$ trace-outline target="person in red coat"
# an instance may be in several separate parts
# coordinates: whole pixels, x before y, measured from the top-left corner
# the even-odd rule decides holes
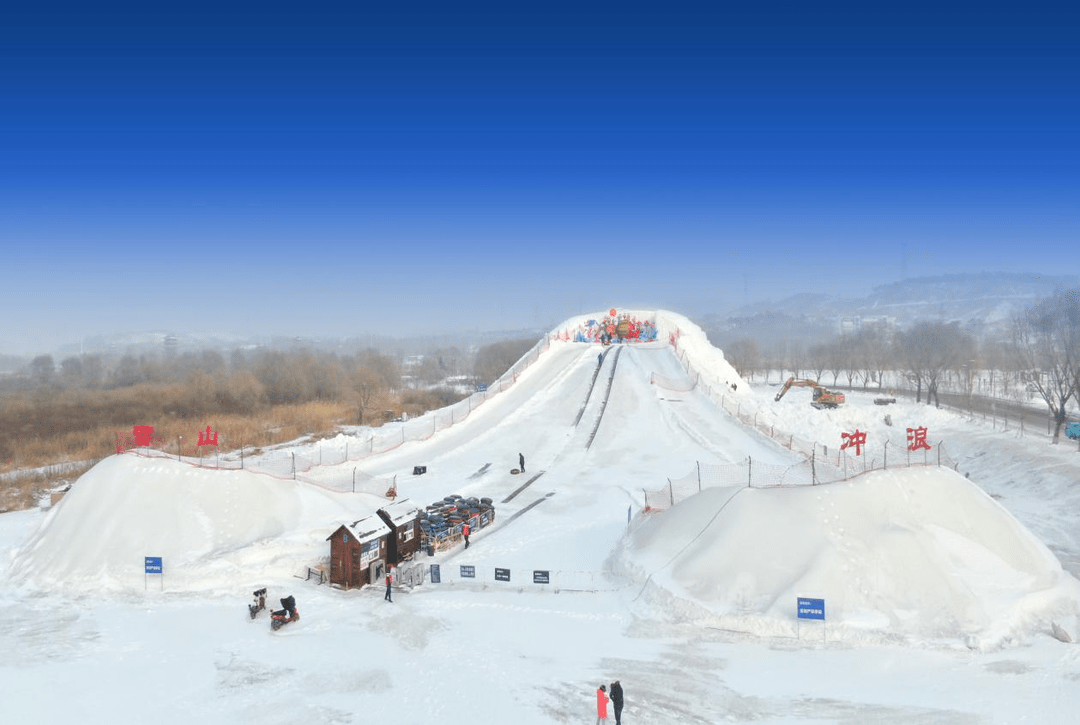
[[[601,685],[597,691],[597,711],[598,715],[597,720],[597,725],[601,725],[607,721],[607,707],[609,699],[606,693],[606,685]]]
[[[470,527],[468,523],[465,523],[462,528],[462,533],[464,538],[465,546],[466,550],[469,546]]]

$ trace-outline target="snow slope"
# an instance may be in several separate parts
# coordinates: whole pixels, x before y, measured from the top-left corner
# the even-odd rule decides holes
[[[451,493],[491,496],[497,508],[496,524],[473,535],[471,546],[419,560],[441,565],[442,583],[398,588],[390,605],[374,587],[345,592],[295,578],[328,556],[326,538],[343,519],[365,516],[386,501],[238,471],[199,470],[177,462],[116,455],[85,474],[55,510],[0,515],[0,646],[8,655],[0,670],[0,722],[367,722],[389,720],[588,722],[597,684],[620,678],[627,692],[626,722],[1071,722],[1080,705],[1080,649],[1048,636],[1054,623],[1076,637],[1080,592],[1058,557],[1078,550],[1078,509],[1059,510],[1055,502],[1078,480],[1079,460],[1028,455],[1040,485],[1029,492],[993,474],[1009,469],[987,432],[943,411],[891,406],[894,428],[868,397],[853,396],[841,411],[814,411],[794,393],[778,403],[742,382],[694,324],[670,312],[636,311],[655,318],[661,340],[607,355],[580,424],[573,425],[596,369],[598,345],[555,342],[507,389],[446,431],[360,462],[365,474],[398,476],[399,494],[422,505]],[[937,468],[892,469],[834,485],[776,488],[708,488],[665,512],[643,514],[644,493],[702,463],[793,463],[798,457],[722,411],[705,390],[735,384],[739,404],[806,440],[835,441],[852,426],[897,439],[911,419],[950,439],[950,449],[984,480]],[[265,618],[250,622],[245,604],[261,585],[275,598],[296,595],[302,621],[271,635]],[[795,597],[826,598],[828,624],[797,622]],[[702,373],[698,387],[686,393],[652,384],[652,374],[687,382],[686,364]],[[145,578],[143,556],[163,556],[165,576]],[[525,476],[511,475],[519,451],[527,457]],[[549,571],[551,584],[533,584],[533,570]],[[495,566],[511,570],[511,582],[494,581]],[[459,565],[475,566],[476,579],[462,578]],[[429,467],[426,476],[409,475],[418,463]],[[612,368],[611,399],[601,400]],[[678,335],[678,352],[665,342]]]

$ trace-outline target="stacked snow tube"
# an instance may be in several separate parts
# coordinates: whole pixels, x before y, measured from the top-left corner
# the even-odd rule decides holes
[[[453,494],[427,506],[419,514],[419,522],[422,533],[430,539],[440,539],[455,533],[460,533],[464,523],[471,523],[474,528],[479,528],[491,522],[494,517],[494,508],[491,498],[463,497],[458,494]]]

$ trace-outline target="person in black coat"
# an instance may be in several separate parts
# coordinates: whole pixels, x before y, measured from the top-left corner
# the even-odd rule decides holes
[[[623,691],[620,682],[617,680],[610,685],[610,698],[614,707],[615,725],[621,725],[621,714],[623,707]]]
[[[526,472],[525,471],[525,460],[523,454],[519,452],[519,468],[522,473]]]

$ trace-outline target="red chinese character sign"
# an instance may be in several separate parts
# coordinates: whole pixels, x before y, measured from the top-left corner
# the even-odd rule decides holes
[[[153,441],[161,441],[164,439],[160,436],[154,436],[154,430],[153,426],[145,425],[135,425],[132,429],[132,435],[127,437],[123,442],[118,433],[116,436],[116,442],[115,451],[119,454],[124,453],[128,448],[139,447],[149,447]]]
[[[132,431],[136,447],[145,447],[150,445],[153,435],[154,429],[152,426],[144,425],[134,425]]]
[[[921,449],[930,450],[932,446],[926,441],[928,429],[924,427],[919,427],[915,428],[907,428],[907,440],[908,442],[907,451],[915,451]]]
[[[843,442],[840,448],[844,450],[850,447],[854,447],[856,456],[861,455],[861,447],[866,445],[866,433],[857,429],[852,433],[841,432]]]
[[[214,446],[218,446],[218,434],[215,430],[211,436],[211,428],[208,424],[206,428],[205,435],[201,431],[198,436],[198,447],[211,445]]]

